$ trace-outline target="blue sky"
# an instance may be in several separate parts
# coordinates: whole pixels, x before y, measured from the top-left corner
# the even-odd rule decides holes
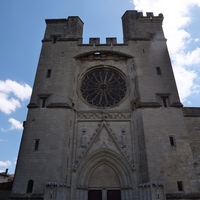
[[[14,0],[1,0],[0,15],[1,20],[0,37],[1,41],[0,48],[0,53],[1,57],[0,62],[0,171],[4,171],[7,167],[10,173],[14,173],[16,161],[23,129],[22,124],[26,119],[27,109],[26,107],[29,102],[35,74],[36,70],[45,29],[45,19],[58,18],[66,18],[69,16],[79,16],[84,23],[84,28],[83,39],[84,43],[88,43],[90,37],[100,37],[103,44],[106,37],[117,37],[118,43],[122,43],[123,39],[122,32],[121,17],[125,11],[134,9],[145,12],[154,12],[155,15],[163,13],[165,18],[163,25],[176,79],[181,100],[184,106],[190,106],[195,107],[200,106],[200,26],[200,0],[178,0],[174,1],[170,0],[103,0],[100,1],[88,0],[22,0],[18,1]]]

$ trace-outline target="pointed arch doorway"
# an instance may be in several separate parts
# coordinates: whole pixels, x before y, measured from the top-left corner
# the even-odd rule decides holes
[[[104,148],[89,155],[85,156],[78,166],[77,171],[77,190],[78,190],[74,199],[83,200],[99,200],[120,200],[133,199],[133,188],[135,188],[135,180],[133,172],[130,164],[125,160],[123,156],[112,151]]]
[[[112,167],[105,163],[102,163],[102,164],[95,168],[91,174],[89,180],[89,185],[88,183],[89,188],[88,195],[88,200],[121,200],[120,181],[119,177],[117,173]]]

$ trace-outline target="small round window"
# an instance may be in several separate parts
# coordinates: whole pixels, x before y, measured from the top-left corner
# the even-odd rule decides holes
[[[127,88],[125,79],[124,75],[117,70],[112,68],[99,67],[99,68],[94,69],[85,74],[82,81],[81,88],[81,92],[84,99],[90,104],[94,106],[101,107],[112,107],[119,103],[125,96]]]

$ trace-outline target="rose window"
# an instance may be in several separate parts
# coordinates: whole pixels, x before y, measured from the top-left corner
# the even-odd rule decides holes
[[[84,99],[90,104],[94,106],[101,107],[112,107],[119,103],[125,96],[127,88],[125,79],[124,75],[117,70],[112,68],[98,68],[90,71],[83,77],[83,79],[81,87],[81,92]]]

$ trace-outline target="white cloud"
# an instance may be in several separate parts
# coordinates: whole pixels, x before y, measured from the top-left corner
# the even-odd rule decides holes
[[[19,121],[13,118],[11,118],[8,120],[10,123],[10,130],[22,130],[23,128],[23,124]]]
[[[0,172],[5,172],[5,169],[9,167],[9,165],[10,167],[12,163],[8,160],[6,161],[1,161],[0,159]]]
[[[188,66],[200,64],[200,48],[196,48],[195,50],[186,52],[181,52],[174,55],[174,61],[175,63],[179,63],[182,66]]]
[[[0,128],[0,131],[5,132],[16,130],[22,130],[23,128],[23,123],[22,123],[19,121],[13,118],[9,118],[8,122],[10,123],[8,128]],[[1,143],[1,138],[0,141]]]
[[[0,92],[0,109],[3,113],[8,114],[10,114],[15,111],[15,110],[21,106],[19,100],[15,99],[12,97],[9,98],[9,96],[7,94],[3,93]]]
[[[6,161],[0,161],[0,167],[7,167],[11,165],[12,163],[8,160]]]
[[[195,66],[200,65],[200,48],[195,48],[191,51],[187,51],[187,48],[192,42],[197,43],[199,40],[199,38],[193,38],[191,34],[185,29],[192,21],[190,12],[192,7],[196,6],[200,7],[200,0],[167,0],[169,1],[163,0],[132,0],[133,4],[135,5],[135,9],[145,12],[154,12],[154,15],[158,15],[159,13],[163,13],[164,15],[163,27],[165,35],[167,39],[167,43],[171,57],[174,71],[179,92],[181,100],[184,102],[192,93],[199,92],[199,85],[196,84],[196,80],[198,76],[198,72],[193,70]]]
[[[0,79],[0,111],[1,111],[6,114],[10,114],[16,110],[16,109],[21,107],[21,105],[20,101],[23,101],[29,99],[31,94],[32,90],[30,86],[24,83],[18,83],[15,81],[10,80],[2,81]]]
[[[183,102],[184,101],[188,98],[186,97],[190,96],[194,91],[195,93],[195,88],[194,81],[197,76],[195,72],[193,71],[188,71],[182,67],[178,66],[175,65],[173,69],[174,69],[175,79],[176,77],[177,86],[179,89],[179,94]]]

